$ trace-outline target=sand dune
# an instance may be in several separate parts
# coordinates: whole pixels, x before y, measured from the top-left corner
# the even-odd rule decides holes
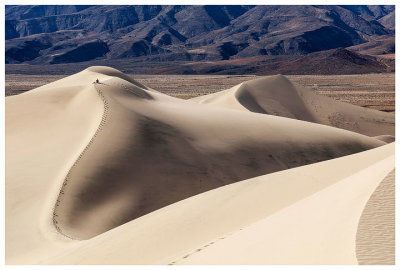
[[[370,136],[387,135],[394,135],[395,129],[395,118],[394,114],[368,109],[337,101],[328,97],[319,95],[308,89],[293,83],[284,76],[280,75],[270,76],[245,82],[230,89],[213,94],[202,96],[192,99],[194,101],[215,106],[241,110],[247,110],[253,112],[280,116],[332,126],[352,131]]]
[[[372,180],[366,184],[348,180],[349,185],[358,185],[363,196],[371,195],[372,186],[379,183],[382,172],[393,168],[391,161],[393,144],[384,146],[387,141],[324,125],[277,116],[209,106],[166,96],[135,81],[117,70],[104,67],[92,67],[74,75],[17,96],[6,97],[6,259],[8,264],[31,263],[154,263],[172,263],[191,249],[211,239],[263,219],[353,174],[369,171],[371,166],[380,167],[369,175]],[[307,110],[294,101],[290,113],[300,116],[307,116]],[[220,92],[221,97],[236,106],[225,92]],[[265,182],[265,189],[260,189],[251,183]],[[353,213],[362,213],[361,199]],[[345,163],[354,160],[358,164],[346,169]],[[233,203],[221,214],[221,204]],[[335,160],[310,165],[315,167],[303,166],[330,159]],[[339,193],[331,193],[333,199],[341,198]],[[353,201],[355,194],[350,193],[348,199]],[[260,175],[259,180],[245,180]],[[373,165],[380,162],[386,166]],[[93,83],[97,78],[101,83]]]

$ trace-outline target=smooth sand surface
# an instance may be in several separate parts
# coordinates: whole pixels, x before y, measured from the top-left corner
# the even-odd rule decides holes
[[[284,76],[280,75],[275,75],[244,82],[230,89],[213,94],[198,97],[191,99],[193,101],[214,106],[242,110],[246,110],[258,113],[274,115],[328,125],[352,131],[370,136],[387,135],[394,135],[395,131],[395,115],[393,114],[365,108],[338,101],[328,97],[316,94],[311,90],[292,82]]]
[[[380,183],[382,171],[393,170],[393,143],[388,145],[384,140],[329,126],[272,115],[216,107],[173,98],[146,87],[114,69],[105,67],[92,67],[74,75],[17,96],[6,97],[6,264],[31,264],[44,263],[67,264],[150,264],[191,263],[182,259],[188,252],[230,232],[270,218],[278,222],[272,215],[287,207],[308,209],[313,202],[300,207],[300,201],[333,185],[344,182],[360,190],[343,195],[343,201],[355,202],[348,215],[353,218],[343,223],[336,214],[338,210],[333,206],[331,219],[342,226],[353,228],[375,185]],[[357,263],[347,258],[330,254],[337,244],[331,243],[333,247],[315,261],[287,256],[287,263]],[[370,181],[349,180],[351,175],[365,174],[367,170]],[[317,198],[315,208],[320,210],[326,202]],[[246,264],[258,263],[257,259],[248,254]],[[341,199],[341,192],[327,193],[335,200]],[[206,265],[213,256],[207,255],[208,259],[193,262]],[[314,242],[317,246],[323,235],[316,233]],[[305,110],[296,103],[292,105],[301,114]],[[236,263],[218,257],[222,259],[216,263]],[[343,242],[347,250],[355,247]],[[296,217],[288,214],[283,220]],[[262,263],[274,263],[278,261],[268,260]],[[355,237],[356,230],[347,234]],[[101,83],[93,83],[97,78]]]

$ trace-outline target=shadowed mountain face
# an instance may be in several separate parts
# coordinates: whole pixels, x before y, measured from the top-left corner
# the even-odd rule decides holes
[[[28,62],[33,64],[82,62],[97,59],[114,59],[143,57],[182,60],[224,60],[266,55],[300,55],[342,47],[353,46],[375,40],[381,36],[394,36],[394,6],[82,6],[63,6],[5,6],[6,63],[17,63]]]

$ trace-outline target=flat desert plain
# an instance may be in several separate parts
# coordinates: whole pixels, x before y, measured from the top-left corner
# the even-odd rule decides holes
[[[394,264],[394,202],[395,120],[394,109],[393,89],[390,85],[392,75],[324,76],[285,76],[279,75],[260,77],[238,76],[129,76],[113,68],[94,66],[68,77],[36,78],[37,88],[6,97],[6,176],[5,257],[8,264],[275,264]],[[389,86],[372,87],[361,80],[354,90],[354,82],[363,76],[387,76]],[[33,77],[22,82],[8,74],[6,87],[18,85],[32,86]],[[361,108],[360,99],[351,95],[368,95]],[[379,97],[390,97],[393,101],[383,104]]]

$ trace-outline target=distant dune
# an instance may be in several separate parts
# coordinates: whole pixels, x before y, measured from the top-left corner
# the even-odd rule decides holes
[[[285,77],[281,75],[276,75],[245,82],[230,89],[216,93],[192,99],[194,101],[204,104],[212,105],[215,107],[221,107],[272,115],[295,119],[332,126],[352,131],[370,136],[387,135],[394,135],[395,129],[395,118],[394,114],[363,108],[346,103],[340,102],[324,96],[316,94],[313,91],[291,82]]]
[[[284,76],[273,76],[247,82],[225,91],[187,101],[164,95],[139,83],[115,69],[104,67],[91,67],[81,72],[22,94],[6,98],[6,263],[11,264],[177,264],[183,263],[204,264],[212,263],[277,264],[356,264],[356,237],[358,220],[369,198],[384,177],[393,169],[394,153],[394,137],[384,135],[394,135],[394,117],[389,114],[361,108],[322,97],[293,84]],[[204,248],[234,232],[231,243],[219,242],[209,249]],[[271,251],[271,257],[260,256],[264,249]],[[300,227],[290,228],[284,224],[296,222]],[[306,214],[301,222],[296,216],[302,211]],[[265,222],[265,231],[254,222]],[[345,230],[339,239],[330,237]],[[263,237],[260,243],[253,240],[256,236]],[[322,242],[326,244],[326,249],[318,249]],[[246,256],[230,256],[238,253]],[[390,255],[385,261],[392,262]]]

